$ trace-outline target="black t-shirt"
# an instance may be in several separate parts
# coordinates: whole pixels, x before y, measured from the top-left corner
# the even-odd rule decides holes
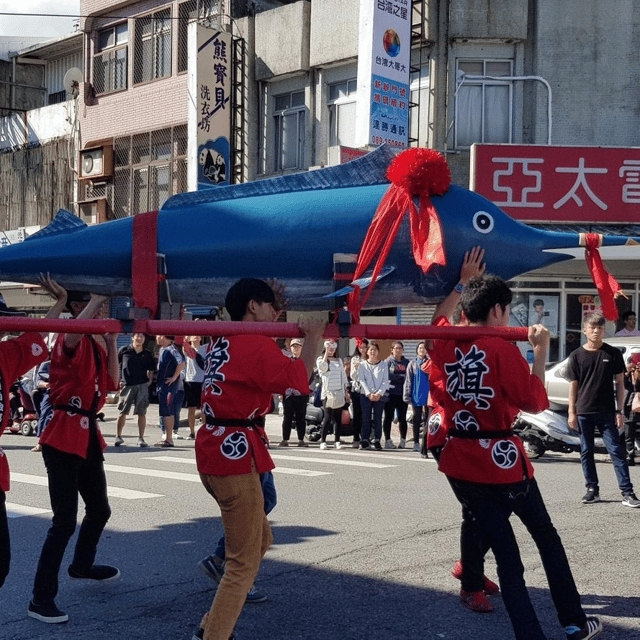
[[[581,347],[575,350],[569,355],[568,376],[570,380],[578,381],[578,389],[576,407],[576,414],[586,414],[610,412],[615,412],[616,408],[614,385],[615,376],[625,371],[624,361],[620,350],[603,342],[602,347],[594,352]]]
[[[121,367],[121,374],[123,382],[126,386],[142,384],[148,382],[147,371],[155,371],[155,362],[152,354],[144,348],[139,354],[135,350],[132,346],[127,346],[120,349],[118,353],[119,360]]]

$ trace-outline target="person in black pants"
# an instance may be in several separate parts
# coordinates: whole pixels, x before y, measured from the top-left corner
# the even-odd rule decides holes
[[[306,410],[309,399],[309,395],[301,395],[293,391],[283,397],[283,403],[282,440],[278,446],[287,448],[290,437],[294,420],[298,439],[298,447],[308,447],[308,443],[304,442],[306,427]],[[302,352],[303,343],[302,339],[295,338],[290,341],[290,348],[292,359],[299,359]]]
[[[33,587],[33,596],[28,608],[28,616],[46,623],[62,623],[68,621],[68,615],[57,608],[55,601],[58,590],[58,575],[67,545],[76,528],[79,495],[85,503],[85,515],[80,528],[72,562],[68,569],[70,578],[107,582],[120,576],[117,567],[94,564],[98,542],[111,513],[107,495],[107,487],[102,450],[107,447],[97,424],[97,415],[104,404],[107,393],[118,389],[119,371],[115,333],[105,335],[106,351],[93,337],[76,334],[60,334],[52,350],[50,373],[50,400],[52,407],[40,439],[48,480],[53,519],[42,548]],[[102,315],[106,301],[103,296],[69,292],[66,306],[77,319],[87,319]]]
[[[356,341],[356,348],[351,358],[350,365],[350,372],[351,384],[350,391],[353,416],[352,428],[354,433],[352,447],[358,448],[361,440],[362,420],[362,410],[360,397],[361,395],[361,386],[358,377],[358,370],[361,363],[367,361],[367,353],[369,342],[366,338],[362,339],[357,338]]]
[[[625,372],[624,379],[626,394],[624,408],[625,423],[623,436],[626,446],[627,462],[629,466],[635,466],[635,441],[638,423],[640,423],[640,414],[632,410],[633,397],[640,394],[640,354],[632,354],[627,364],[627,371]]]
[[[397,412],[400,434],[399,448],[406,448],[407,422],[406,418],[408,405],[403,399],[404,387],[409,360],[403,355],[404,349],[402,342],[396,341],[392,343],[391,356],[386,360],[389,370],[389,379],[390,383],[389,396],[384,409],[384,416],[383,429],[386,442],[385,449],[396,449],[391,437],[391,424]]]

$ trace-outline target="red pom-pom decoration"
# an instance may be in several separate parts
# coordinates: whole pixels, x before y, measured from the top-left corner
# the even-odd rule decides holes
[[[406,191],[412,196],[421,196],[442,195],[448,190],[451,183],[451,176],[449,167],[444,157],[439,153],[431,149],[419,148],[410,148],[399,154],[392,162],[387,171],[387,176],[394,185]]]

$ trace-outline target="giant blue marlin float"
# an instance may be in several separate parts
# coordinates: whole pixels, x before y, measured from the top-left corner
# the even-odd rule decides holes
[[[165,280],[172,302],[221,306],[229,286],[241,277],[278,278],[286,287],[290,308],[301,310],[332,309],[335,305],[335,256],[360,256],[354,276],[364,290],[369,281],[365,270],[379,251],[375,286],[369,287],[366,306],[371,308],[440,301],[456,284],[465,251],[479,244],[486,250],[487,269],[505,279],[573,257],[570,250],[581,246],[581,234],[543,231],[518,223],[480,195],[451,184],[445,160],[432,150],[412,149],[397,156],[386,145],[361,158],[337,167],[173,196],[159,211],[89,226],[68,212],[60,211],[52,223],[20,244],[0,249],[0,280],[38,284],[38,273],[48,273],[64,287],[112,295],[133,296],[144,282]],[[638,244],[639,239],[620,236],[599,236],[595,242],[604,245]],[[163,256],[165,273],[158,274],[156,254]],[[402,218],[407,208],[413,208],[408,220]],[[393,166],[404,156],[399,167],[393,175]]]

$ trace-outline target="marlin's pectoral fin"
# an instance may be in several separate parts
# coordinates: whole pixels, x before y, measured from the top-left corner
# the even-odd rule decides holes
[[[354,285],[364,290],[371,285],[373,271],[370,270],[361,278],[354,280],[351,284],[324,296],[324,298],[333,298],[343,296],[349,294],[354,290]],[[394,271],[396,267],[390,266],[384,266],[382,269],[376,281],[379,281]]]
[[[75,232],[87,228],[88,225],[75,215],[64,209],[60,209],[50,224],[44,228],[25,239],[25,241],[42,238],[41,237],[65,234]]]

